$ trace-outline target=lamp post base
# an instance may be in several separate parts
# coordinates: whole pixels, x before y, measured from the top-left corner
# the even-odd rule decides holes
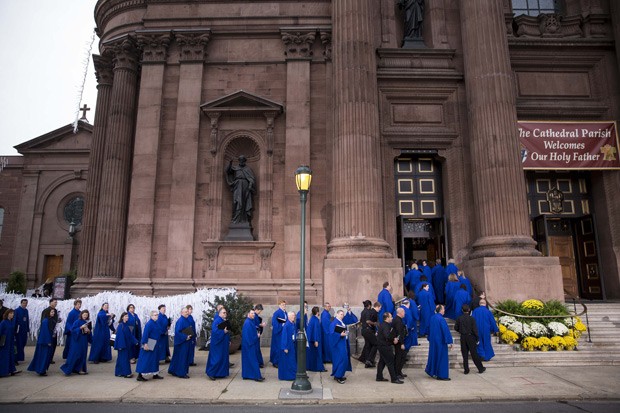
[[[309,394],[313,392],[312,387],[307,375],[305,376],[300,376],[298,375],[293,383],[291,387],[291,392],[298,394]]]

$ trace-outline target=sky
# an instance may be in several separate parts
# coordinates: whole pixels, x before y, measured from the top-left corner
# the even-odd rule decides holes
[[[85,104],[92,109],[86,113],[88,121],[93,124],[97,92],[92,59],[88,59],[85,84],[80,105],[80,92],[84,78],[86,61],[95,26],[94,17],[95,0],[0,0],[0,54],[3,58],[0,67],[0,156],[18,155],[14,146],[74,122],[78,106]],[[97,54],[99,38],[95,36],[92,52]]]

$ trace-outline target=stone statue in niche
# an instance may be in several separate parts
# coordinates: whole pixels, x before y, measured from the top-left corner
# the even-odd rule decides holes
[[[247,159],[243,154],[238,157],[239,166],[233,166],[233,160],[231,160],[226,170],[227,183],[231,190],[233,199],[231,223],[250,223],[251,221],[253,206],[252,199],[256,186],[256,178],[251,168],[246,165]]]
[[[399,0],[398,5],[400,9],[404,11],[404,24],[403,47],[406,48],[425,47],[422,41],[422,32],[424,19],[425,5],[425,0]]]

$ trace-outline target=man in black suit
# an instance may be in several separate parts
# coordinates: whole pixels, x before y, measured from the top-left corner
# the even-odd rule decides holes
[[[55,328],[57,323],[61,322],[63,320],[59,317],[59,313],[56,308],[57,304],[57,300],[53,298],[49,300],[49,306],[45,309],[43,311],[41,315],[41,323],[45,318],[49,318],[50,313],[51,309],[55,309],[55,316],[48,320],[50,330],[52,331],[52,339],[50,357],[51,361],[50,364],[55,364],[53,359],[55,351],[57,344],[57,336]]]
[[[477,326],[475,320],[471,315],[470,307],[466,304],[462,304],[462,310],[463,314],[457,318],[454,328],[460,335],[461,350],[463,359],[464,370],[464,374],[469,374],[469,365],[468,356],[470,353],[474,363],[478,369],[479,373],[483,373],[486,369],[482,364],[481,360],[477,352],[477,344],[479,339]]]
[[[394,365],[394,356],[393,347],[397,340],[396,335],[392,327],[392,316],[389,312],[383,313],[383,321],[379,326],[377,334],[377,348],[380,355],[380,359],[377,368],[376,381],[382,382],[388,380],[383,377],[383,369],[387,366],[392,383],[397,384],[403,384],[404,382],[400,379],[397,376]]]
[[[405,313],[403,308],[399,307],[396,313],[397,313],[392,322],[392,327],[398,341],[394,343],[394,354],[395,352],[394,363],[395,371],[399,379],[402,380],[407,376],[402,371],[406,360],[405,339],[407,332],[407,328],[404,321]]]
[[[373,309],[370,299],[363,302],[364,308],[360,316],[361,330],[365,342],[359,361],[364,363],[366,368],[375,368],[375,361],[377,350],[377,339],[376,335],[378,323],[378,311],[380,308],[380,304],[376,302]]]

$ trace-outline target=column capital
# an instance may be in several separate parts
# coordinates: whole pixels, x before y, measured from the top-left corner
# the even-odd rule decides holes
[[[321,28],[319,31],[321,41],[324,47],[323,55],[326,61],[331,61],[332,57],[332,32],[330,27],[325,29]]]
[[[174,30],[174,36],[180,48],[180,53],[179,60],[183,63],[189,63],[193,62],[198,63],[203,63],[207,55],[206,52],[206,47],[210,39],[211,35],[210,29],[205,29],[203,30]]]
[[[95,71],[95,75],[99,86],[111,86],[113,79],[113,67],[112,62],[109,55],[92,55]]]
[[[112,57],[112,62],[114,71],[119,70],[125,70],[136,71],[137,69],[139,55],[134,35],[125,35],[118,38],[112,39],[103,44],[104,49],[104,53],[111,53]]]
[[[300,60],[311,59],[313,55],[312,47],[315,41],[317,29],[313,28],[294,27],[292,28],[280,28],[281,36],[285,46],[285,55],[287,56],[287,60]]]
[[[172,33],[170,30],[165,31],[136,31],[138,48],[142,50],[142,63],[165,63],[167,59],[168,55],[167,53],[169,45],[171,41]]]

